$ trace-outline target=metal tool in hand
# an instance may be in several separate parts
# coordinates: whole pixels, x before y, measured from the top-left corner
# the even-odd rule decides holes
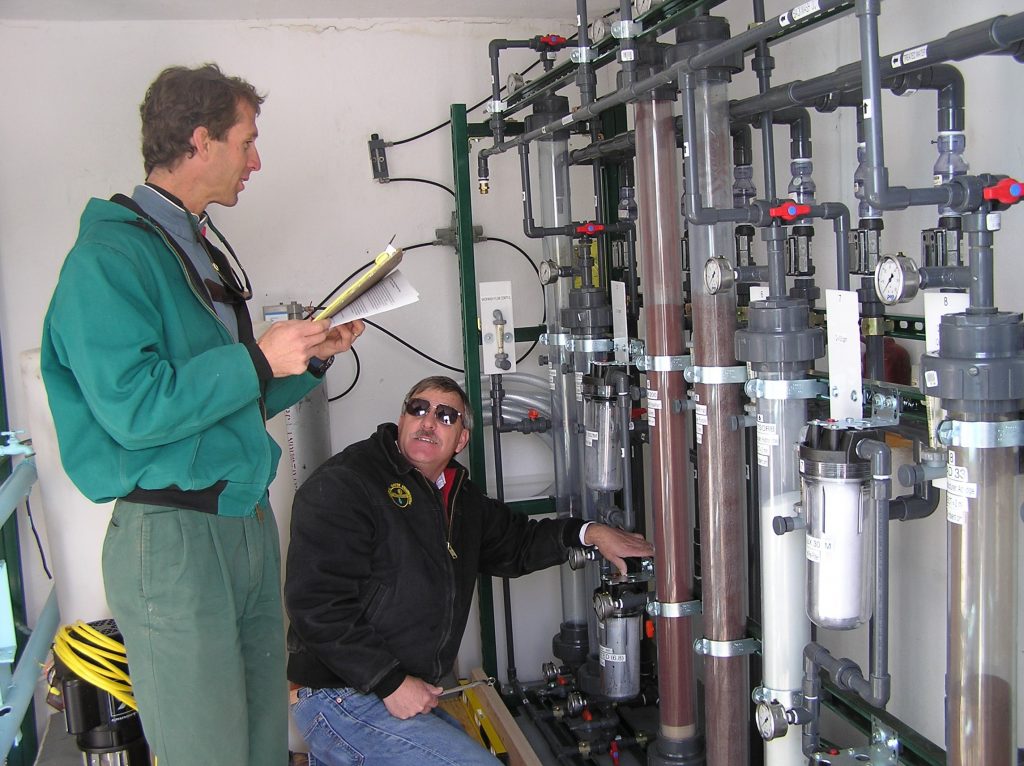
[[[438,696],[440,698],[455,695],[472,688],[486,685],[492,687],[496,685],[496,680],[493,676],[487,678],[474,681],[443,690]]]

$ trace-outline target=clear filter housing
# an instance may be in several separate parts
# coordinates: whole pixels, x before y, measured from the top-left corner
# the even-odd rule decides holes
[[[812,622],[821,627],[834,630],[851,630],[870,619],[874,581],[874,519],[869,498],[870,462],[856,456],[856,443],[875,432],[852,431],[813,423],[801,448],[800,469],[807,528],[806,548],[807,570],[807,615]]]
[[[586,485],[591,489],[601,491],[615,491],[623,488],[623,437],[613,392],[607,385],[585,386],[584,403],[584,421],[585,429],[584,452],[585,476]]]

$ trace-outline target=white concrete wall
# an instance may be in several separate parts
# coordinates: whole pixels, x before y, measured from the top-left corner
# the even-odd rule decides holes
[[[86,198],[128,191],[141,179],[137,108],[147,84],[164,65],[213,61],[253,82],[269,96],[259,123],[263,170],[254,177],[236,208],[212,213],[248,268],[257,293],[252,307],[289,300],[316,301],[394,235],[404,245],[433,239],[433,229],[447,225],[453,204],[446,192],[414,183],[374,184],[365,143],[374,131],[393,141],[447,120],[449,103],[475,103],[489,93],[487,40],[572,29],[505,21],[335,20],[316,22],[0,22],[0,93],[5,107],[0,133],[0,312],[11,425],[27,427],[27,397],[17,377],[19,352],[37,346],[43,314]],[[932,519],[894,529],[893,711],[939,743],[943,743],[945,536],[941,510]],[[1002,56],[963,62],[967,85],[967,158],[973,170],[1024,175],[1019,65]],[[439,369],[372,329],[359,342],[362,370],[358,388],[331,407],[333,447],[337,450],[393,417],[409,383]],[[423,248],[410,252],[403,268],[421,291],[421,303],[379,319],[385,326],[418,348],[456,367],[462,364],[456,261],[452,249]],[[930,183],[935,125],[935,95],[924,93],[908,98],[883,98],[886,154],[893,184],[921,187]],[[968,5],[947,0],[891,0],[883,5],[882,52],[900,50],[987,17],[1021,10],[1017,0],[979,0]],[[850,17],[775,47],[775,82],[811,78],[859,58],[855,21]],[[515,589],[520,678],[538,676],[559,618],[557,575],[534,575]],[[855,130],[852,113],[812,116],[817,198],[855,204],[852,193]],[[511,239],[539,258],[539,247],[522,237],[517,160],[504,155],[491,161],[492,194],[474,198],[475,220],[489,234]],[[513,279],[518,323],[532,324],[540,320],[539,292],[529,267],[510,249],[492,242],[477,247],[479,280]],[[418,176],[451,184],[451,151],[447,130],[387,151],[391,176]],[[996,302],[1005,309],[1021,310],[1020,283],[1013,258],[1024,231],[1020,209],[1004,215],[1004,231],[996,236]],[[886,215],[885,251],[918,252],[920,229],[933,225],[934,210],[920,209]],[[48,588],[27,534],[24,549],[33,611]],[[815,253],[823,285],[834,285],[829,226],[819,224]],[[715,11],[729,17],[736,33],[750,21],[750,2],[729,0]],[[355,367],[344,358],[330,371],[327,384],[333,394],[349,386]],[[781,191],[788,183],[788,133],[778,129],[777,176]],[[757,92],[750,67],[736,78],[733,98]],[[536,456],[506,461],[507,476],[534,472]],[[839,641],[858,661],[867,637],[860,631]],[[589,171],[574,175],[574,187],[584,192],[576,217],[589,217],[585,194]],[[478,642],[468,634],[463,667],[478,663]],[[503,67],[532,59],[518,50],[503,58]],[[768,0],[768,13],[779,13],[790,5]],[[901,313],[922,313],[914,303]],[[104,526],[102,512],[89,522]],[[521,370],[538,372],[530,361]]]

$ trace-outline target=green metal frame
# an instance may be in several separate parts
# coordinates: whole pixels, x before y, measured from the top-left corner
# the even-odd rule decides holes
[[[6,563],[13,615],[17,629],[17,648],[16,661],[20,660],[30,633],[27,627],[27,612],[16,514],[12,514],[9,520],[0,529],[0,555]],[[10,766],[29,766],[34,762],[38,749],[34,711],[31,705],[22,721],[22,740],[10,750],[6,763]],[[9,430],[5,379],[2,361],[2,344],[0,344],[0,432]],[[0,483],[7,479],[11,472],[11,458],[6,456],[0,456]]]

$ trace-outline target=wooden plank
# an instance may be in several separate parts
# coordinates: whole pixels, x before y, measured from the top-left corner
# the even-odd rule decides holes
[[[483,686],[473,689],[484,713],[497,731],[508,753],[511,766],[542,766],[542,762],[538,758],[510,712],[503,703],[497,691],[493,687]],[[481,680],[488,677],[480,667],[471,672],[471,680]]]

